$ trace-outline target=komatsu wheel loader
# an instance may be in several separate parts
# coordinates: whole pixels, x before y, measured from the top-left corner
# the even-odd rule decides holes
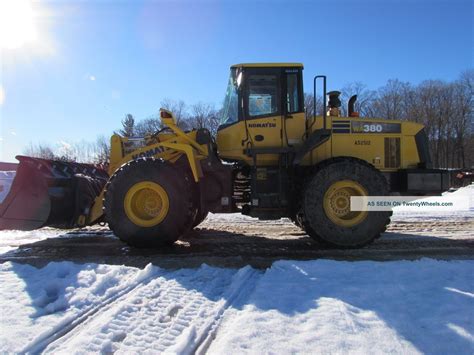
[[[164,129],[141,138],[130,138],[113,135],[111,139],[111,154],[108,172],[93,166],[18,156],[20,164],[9,193],[0,206],[0,229],[33,229],[47,226],[74,228],[106,222],[117,237],[130,245],[140,247],[155,247],[175,241],[202,221],[208,213],[231,213],[238,212],[264,220],[288,217],[304,229],[309,236],[323,243],[343,248],[364,246],[380,236],[390,222],[391,211],[351,211],[350,196],[382,196],[392,194],[438,195],[452,186],[449,170],[432,169],[427,136],[422,125],[406,121],[360,118],[354,110],[355,96],[349,100],[348,117],[341,117],[339,92],[326,93],[326,76],[314,77],[314,102],[318,82],[323,89],[324,105],[322,115],[305,119],[302,63],[261,63],[257,64],[238,64],[231,67],[222,119],[215,138],[205,128],[184,132],[177,125],[172,113],[161,108],[160,114]]]

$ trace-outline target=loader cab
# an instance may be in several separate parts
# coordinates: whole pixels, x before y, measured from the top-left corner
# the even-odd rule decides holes
[[[220,156],[225,159],[250,161],[251,159],[246,152],[250,149],[268,149],[270,153],[261,157],[261,163],[265,165],[274,163],[278,158],[277,150],[300,143],[305,128],[304,113],[304,100],[302,76],[303,65],[298,63],[264,63],[260,64],[240,64],[232,66],[226,92],[223,112],[217,134],[217,140]],[[271,155],[271,149],[275,149],[275,154]]]

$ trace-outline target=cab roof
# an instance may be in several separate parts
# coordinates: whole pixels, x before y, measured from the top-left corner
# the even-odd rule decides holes
[[[292,67],[303,68],[303,64],[301,63],[241,63],[239,64],[235,64],[230,67],[232,68],[236,68],[247,67],[251,68],[252,67]]]

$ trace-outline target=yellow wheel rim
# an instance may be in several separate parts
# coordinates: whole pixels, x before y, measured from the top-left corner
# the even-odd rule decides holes
[[[161,223],[168,213],[169,209],[169,200],[166,192],[161,185],[150,181],[145,181],[133,185],[127,192],[124,201],[124,207],[127,217],[135,224],[142,227],[151,227]]]
[[[350,196],[367,196],[368,194],[365,188],[355,181],[349,180],[343,180],[332,184],[326,192],[324,196],[323,208],[328,218],[334,223],[339,226],[346,227],[352,227],[362,222],[367,217],[368,211],[350,211]]]

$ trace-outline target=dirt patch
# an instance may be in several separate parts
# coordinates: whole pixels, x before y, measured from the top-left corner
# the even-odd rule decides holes
[[[207,221],[186,235],[172,246],[158,249],[140,249],[132,248],[118,240],[107,228],[88,228],[62,233],[58,231],[59,236],[32,243],[26,243],[0,256],[0,262],[11,261],[42,265],[52,261],[60,261],[89,262],[143,266],[151,262],[156,265],[169,268],[188,267],[195,267],[205,263],[212,265],[226,267],[240,267],[244,265],[251,265],[255,267],[269,267],[275,260],[290,259],[305,260],[323,258],[342,260],[384,260],[415,259],[425,257],[448,259],[474,259],[474,239],[471,235],[474,228],[474,222],[469,220],[457,221],[397,222],[392,223],[382,237],[369,246],[359,249],[347,250],[331,249],[318,244],[310,238],[299,228],[287,220],[277,221],[241,221],[232,223]]]

